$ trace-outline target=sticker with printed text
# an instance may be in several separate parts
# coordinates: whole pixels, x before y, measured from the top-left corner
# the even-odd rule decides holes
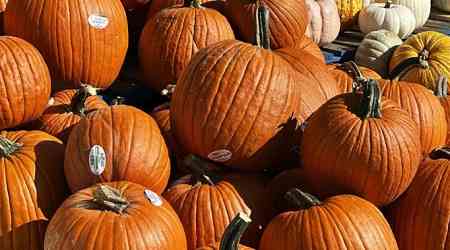
[[[231,159],[232,157],[232,152],[226,149],[219,149],[221,150],[216,150],[208,154],[208,158],[213,161],[218,162],[225,162]]]
[[[88,19],[88,21],[89,25],[97,29],[105,29],[108,25],[109,23],[109,19],[107,17],[99,15],[90,15]]]
[[[163,203],[162,199],[159,196],[159,195],[152,191],[148,189],[145,189],[144,191],[145,195],[153,205],[157,206],[161,206]]]
[[[93,174],[98,176],[102,174],[104,172],[106,165],[106,154],[103,148],[99,145],[95,145],[91,147],[89,154],[89,166]]]

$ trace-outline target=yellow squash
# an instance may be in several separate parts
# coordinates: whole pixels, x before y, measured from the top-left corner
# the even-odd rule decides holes
[[[361,0],[336,0],[336,3],[340,17],[341,21],[341,25],[342,29],[347,29],[357,22],[356,21],[358,16],[359,11],[363,8],[363,1]]]

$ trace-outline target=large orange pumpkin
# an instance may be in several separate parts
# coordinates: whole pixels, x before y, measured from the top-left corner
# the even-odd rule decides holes
[[[287,158],[294,154],[292,150],[296,144],[297,122],[295,118],[299,106],[300,92],[297,86],[298,74],[289,63],[277,54],[265,48],[270,48],[267,32],[269,23],[261,20],[261,25],[256,28],[262,30],[258,39],[260,47],[234,40],[229,40],[217,43],[200,51],[195,55],[177,83],[177,87],[172,98],[171,107],[171,123],[175,139],[189,152],[229,166],[245,170],[261,170],[274,166],[274,163]],[[267,17],[267,8],[258,8],[258,13]]]
[[[234,39],[233,30],[225,17],[215,10],[203,7],[198,0],[186,1],[186,5],[175,6],[162,10],[150,19],[145,26],[140,38],[139,47],[139,54],[140,66],[145,79],[146,85],[156,90],[160,91],[165,88],[167,84],[174,84],[178,79],[182,72],[189,63],[193,55],[203,48],[223,40]]]
[[[296,210],[283,213],[275,217],[266,228],[260,246],[259,250],[271,250],[275,249],[292,250],[296,250],[300,249],[305,250],[321,249],[334,250],[348,249],[369,250],[394,250],[398,249],[394,235],[388,223],[381,212],[373,205],[369,202],[356,196],[350,195],[340,195],[329,198],[322,202],[313,196],[296,189],[287,193],[288,197],[296,206]]]
[[[357,23],[358,15],[360,11],[363,7],[363,1],[361,0],[336,0],[336,3],[341,22],[341,30],[347,29]]]
[[[334,64],[328,65],[328,69],[335,79],[336,79],[340,93],[348,93],[353,91],[354,83],[356,83],[359,79],[363,80],[367,80],[368,78],[373,79],[382,79],[382,77],[376,72],[370,69],[365,67],[359,66],[352,62],[341,64]]]
[[[379,206],[387,205],[404,192],[413,179],[422,158],[421,154],[420,131],[415,122],[408,113],[391,100],[381,98],[380,90],[375,80],[369,80],[364,86],[362,94],[358,92],[339,95],[326,103],[309,119],[304,133],[300,151],[305,175],[321,194],[330,195],[344,193],[356,194]]]
[[[67,142],[70,133],[73,127],[80,122],[81,119],[91,112],[103,108],[108,107],[107,103],[103,101],[101,97],[95,95],[95,93],[89,93],[89,87],[85,86],[77,90],[71,89],[58,92],[51,99],[48,106],[43,114],[39,119],[39,129],[48,133],[60,139],[64,142]]]
[[[129,182],[113,182],[100,184],[82,190],[69,197],[58,210],[49,225],[45,237],[45,250],[73,250],[77,249],[110,250],[186,250],[186,238],[180,221],[170,204],[151,190],[146,189],[140,185]]]
[[[450,36],[437,32],[431,31],[427,31],[412,36],[408,39],[394,51],[389,64],[389,70],[392,78],[397,78],[400,80],[419,83],[430,89],[434,90],[436,88],[436,84],[440,76],[444,76],[450,79]]]
[[[323,63],[326,63],[325,58],[319,46],[311,39],[306,36],[304,36],[302,40],[297,43],[293,46],[295,48],[309,53],[314,56],[318,59]]]
[[[49,100],[51,88],[51,82],[49,72],[47,66],[39,52],[27,42],[21,39],[13,37],[3,36],[0,39],[0,72],[2,76],[0,80],[0,130],[8,128],[12,128],[36,119],[42,114]]]
[[[0,136],[0,179],[1,183],[0,194],[0,208],[1,212],[0,219],[0,249],[9,250],[42,250],[44,235],[47,222],[63,201],[67,192],[67,188],[65,183],[62,163],[64,158],[64,146],[61,141],[43,132],[35,131],[23,131],[11,132],[1,131]]]
[[[441,76],[438,80],[438,82],[435,91],[435,95],[438,97],[441,104],[444,109],[446,115],[447,125],[447,135],[446,144],[449,145],[450,141],[450,99],[448,95],[448,85],[447,83],[448,81],[446,77]]]
[[[243,41],[253,43],[257,32],[254,28],[256,24],[255,12],[259,6],[264,6],[268,8],[272,17],[269,21],[269,35],[271,44],[271,48],[275,49],[294,46],[297,43],[303,39],[308,23],[308,16],[306,6],[304,1],[281,0],[249,0],[245,1],[239,0],[229,0],[226,5],[230,20],[237,29]]]
[[[408,189],[389,209],[387,213],[392,225],[394,233],[397,239],[400,249],[417,250],[427,249],[440,250],[448,250],[450,245],[450,160],[450,152],[448,147],[434,151],[430,158],[424,161],[413,182]]]
[[[128,45],[128,32],[126,15],[124,8],[119,0],[21,0],[19,1],[10,1],[5,14],[5,32],[25,39],[37,47],[42,54],[49,66],[55,90],[70,87],[79,87],[81,83],[89,84],[96,87],[103,88],[108,88],[118,75],[124,60]]]
[[[150,116],[134,107],[123,105],[115,105],[89,114],[74,127],[68,140],[64,166],[66,177],[70,188],[74,192],[99,182],[119,181],[124,180],[140,184],[158,193],[162,193],[168,182],[170,171],[170,162],[166,145],[157,125]]]
[[[418,84],[391,80],[379,80],[381,91],[383,96],[397,103],[400,107],[408,112],[413,120],[418,124],[419,132],[418,136],[421,142],[423,153],[426,155],[436,148],[445,145],[447,136],[447,123],[445,110],[440,104],[439,99],[433,95],[433,93],[426,88]]]
[[[228,174],[222,177],[211,175],[201,166],[202,162],[197,157],[189,156],[187,165],[192,167],[192,174],[184,177],[178,180],[164,193],[164,197],[170,202],[179,216],[184,226],[188,242],[188,249],[194,250],[199,247],[206,246],[214,243],[220,240],[226,228],[232,219],[240,212],[250,215],[254,218],[255,222],[244,235],[242,243],[251,246],[257,246],[262,233],[260,226],[264,226],[270,218],[270,206],[265,200],[265,185],[267,180],[263,176],[257,175]]]

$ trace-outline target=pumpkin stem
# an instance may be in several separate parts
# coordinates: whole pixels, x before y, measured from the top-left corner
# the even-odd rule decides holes
[[[202,8],[201,4],[199,0],[185,0],[184,2],[184,6],[186,7],[201,8]]]
[[[121,96],[118,96],[114,98],[111,103],[113,105],[121,105],[125,103],[125,98]]]
[[[190,170],[195,178],[202,183],[204,183],[213,186],[215,185],[213,181],[207,172],[206,162],[198,157],[192,154],[189,154],[184,160],[184,164],[189,167]]]
[[[437,85],[435,91],[435,95],[438,97],[447,97],[448,91],[448,81],[447,77],[441,75],[438,79],[437,81]]]
[[[239,248],[239,243],[241,238],[251,221],[250,217],[245,214],[241,212],[230,222],[230,223],[225,230],[222,238],[220,244],[219,250],[238,250]]]
[[[408,58],[395,67],[390,73],[390,78],[394,80],[398,80],[400,79],[413,68],[416,67],[421,67],[425,69],[429,68],[429,64],[428,62],[430,55],[430,54],[429,50],[425,49],[419,53],[417,57]]]
[[[314,206],[318,206],[322,204],[322,203],[319,199],[312,195],[304,192],[297,188],[292,188],[285,194],[284,198],[300,209],[308,209]]]
[[[97,89],[87,84],[81,84],[81,87],[78,89],[76,94],[72,99],[70,106],[71,111],[83,117],[86,115],[86,110],[85,103],[87,99],[89,96],[93,96],[97,94]]]
[[[176,85],[174,84],[169,84],[166,86],[167,87],[163,89],[160,94],[164,96],[167,96],[169,98],[172,96],[175,90]]]
[[[270,13],[267,7],[263,5],[261,5],[259,0],[257,0],[256,5],[257,6],[256,11],[256,45],[261,48],[268,49],[270,49],[270,36],[269,23]]]
[[[379,86],[377,81],[372,79],[370,79],[364,84],[363,89],[363,94],[361,106],[360,116],[362,119],[371,118],[381,118],[381,94]]]
[[[387,0],[385,3],[384,9],[385,8],[391,8],[392,2],[393,1]]]
[[[109,210],[115,212],[119,214],[122,214],[127,207],[129,206],[129,202],[124,198],[123,197],[119,190],[116,189],[106,185],[99,185],[95,190],[93,195],[94,199],[92,201],[97,205],[104,209]]]
[[[10,140],[3,136],[0,136],[0,156],[4,157],[8,157],[15,152],[20,149],[23,145],[24,144],[18,143],[15,141]]]
[[[430,52],[426,49],[422,50],[419,54],[419,58],[418,56],[419,62],[419,63],[422,67],[423,68],[429,68],[429,64],[428,61],[430,54]]]
[[[346,62],[342,65],[345,70],[351,74],[352,74],[352,78],[354,79],[353,86],[353,92],[357,91],[358,90],[363,87],[363,86],[367,81],[367,79],[363,74],[356,63],[353,61],[349,61],[347,62]]]
[[[430,154],[430,158],[434,160],[441,159],[445,159],[450,160],[450,147],[442,147],[440,148],[434,149]]]

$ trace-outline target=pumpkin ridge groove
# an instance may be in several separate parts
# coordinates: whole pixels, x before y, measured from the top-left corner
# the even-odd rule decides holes
[[[341,212],[341,216],[345,217],[350,223],[351,226],[352,224],[351,231],[356,232],[356,234],[359,236],[352,239],[354,239],[356,238],[359,243],[358,245],[363,246],[365,250],[366,249],[370,249],[365,245],[365,242],[361,240],[363,238],[361,234],[357,228],[354,228],[355,223],[356,224],[352,218],[347,214],[345,209],[340,206],[339,202],[332,202],[334,203],[329,203],[329,205],[334,205],[335,208]]]
[[[269,14],[271,19],[276,19],[274,20],[275,22],[273,23],[281,24],[280,28],[282,28],[282,33],[283,33],[289,30],[288,27],[289,26],[282,17],[277,16],[279,15],[270,14],[272,15]],[[280,9],[282,9],[281,4],[277,6],[275,5],[270,5],[270,10],[268,7],[269,13],[271,13],[275,12],[279,13],[283,13],[287,15],[291,14],[289,13],[290,12],[285,10],[287,9],[283,9],[283,12],[280,12]],[[271,28],[270,30],[270,22],[269,25],[270,34],[276,34],[279,32],[275,33],[273,32]],[[277,44],[281,43],[280,42],[276,40],[275,43]],[[289,40],[293,40],[291,36],[289,36]],[[272,9],[276,10],[278,11],[269,11]],[[273,38],[277,39],[277,36],[273,36]],[[291,19],[294,20],[298,20],[295,18]]]
[[[34,214],[30,213],[29,209],[25,209],[27,215],[26,217],[28,220],[32,218],[38,218],[39,216],[39,211],[40,209],[38,204],[37,203],[37,197],[33,197],[33,194],[37,196],[36,188],[31,188],[30,190],[30,181],[32,185],[34,182],[33,177],[32,179],[31,175],[26,176],[25,172],[27,172],[27,169],[23,172],[22,171],[25,167],[24,168],[25,165],[22,159],[18,157],[16,157],[17,161],[20,161],[20,164],[17,164],[17,162],[10,162],[14,165],[16,166],[18,165],[22,167],[14,167],[10,168],[11,172],[11,175],[14,171],[15,181],[16,182],[22,182],[25,184],[23,189],[25,189],[26,190],[18,189],[20,190],[21,198],[23,198],[28,201],[31,201],[33,204],[33,210]],[[15,225],[17,226],[21,226],[22,224],[20,225]],[[25,176],[28,178],[24,178]]]
[[[32,75],[33,80],[40,80],[33,77],[36,76],[36,72],[33,69],[29,56],[27,56],[23,48],[14,40],[14,39],[10,41],[15,45],[13,49],[20,50],[20,51],[23,57],[25,57],[27,62],[26,65],[27,69],[31,71]],[[22,94],[24,97],[22,102],[23,106],[24,116],[26,116],[26,107],[30,107],[29,103],[27,106],[27,96],[24,94],[26,93],[24,84],[20,84],[22,88]],[[19,71],[21,80],[27,82],[32,79],[25,79],[20,69]],[[34,115],[36,106],[37,99],[33,98],[35,103],[34,102],[32,106],[34,110],[30,113]],[[14,59],[17,66],[19,65],[17,61],[15,56],[14,55]],[[12,53],[11,49],[7,48],[11,53]]]

